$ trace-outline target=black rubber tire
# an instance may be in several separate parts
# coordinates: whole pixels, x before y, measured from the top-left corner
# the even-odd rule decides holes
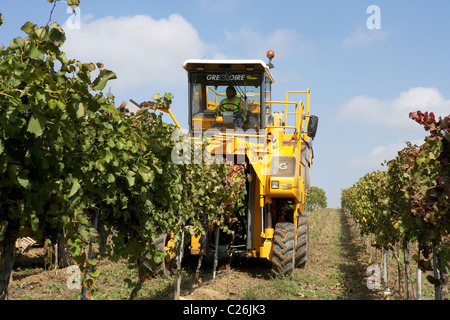
[[[302,268],[306,267],[308,263],[309,243],[309,220],[307,216],[302,216],[298,218],[297,229],[297,243],[295,247],[295,268]]]
[[[156,275],[168,276],[172,274],[173,270],[172,266],[174,259],[170,259],[166,258],[161,262],[156,264],[153,262],[153,258],[151,254],[147,254],[142,264],[146,273],[148,273],[153,276]],[[167,243],[170,238],[170,234],[162,234],[153,242],[158,250],[163,251]]]
[[[293,223],[284,222],[276,224],[274,232],[273,246],[272,267],[273,273],[278,274],[287,275],[291,274],[294,268],[295,246],[295,239],[296,233],[295,226]]]

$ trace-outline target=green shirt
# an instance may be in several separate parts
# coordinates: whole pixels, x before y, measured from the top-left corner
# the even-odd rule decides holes
[[[225,111],[239,112],[243,115],[245,120],[245,105],[242,99],[241,98],[236,96],[236,97],[230,100],[231,99],[226,98],[222,100],[217,110],[222,112]]]

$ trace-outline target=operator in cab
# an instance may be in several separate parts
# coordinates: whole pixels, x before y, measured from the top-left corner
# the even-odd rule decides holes
[[[246,113],[245,104],[243,100],[239,97],[237,95],[236,89],[232,86],[227,86],[226,92],[227,98],[223,99],[220,103],[216,110],[217,113],[222,112],[233,112],[235,116],[234,125],[239,128],[242,128],[243,123],[246,121]]]

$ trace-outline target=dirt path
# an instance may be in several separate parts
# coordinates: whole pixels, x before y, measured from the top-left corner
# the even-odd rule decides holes
[[[315,211],[310,217],[310,246],[309,265],[303,269],[296,269],[291,278],[285,277],[270,278],[270,264],[265,264],[258,266],[253,263],[229,270],[220,271],[217,279],[199,287],[189,294],[182,296],[186,299],[305,299],[323,300],[338,299],[353,299],[364,300],[381,299],[380,294],[368,290],[366,283],[366,258],[361,241],[354,233],[351,223],[347,217],[341,214],[339,210],[329,209]]]
[[[201,284],[197,283],[192,272],[183,271],[182,292],[182,299],[193,300],[221,300],[228,299],[239,300],[321,300],[354,299],[362,300],[383,299],[383,292],[368,291],[366,271],[369,261],[361,240],[355,233],[350,220],[338,210],[330,209],[322,209],[310,214],[310,253],[308,266],[303,269],[296,269],[291,277],[271,277],[270,263],[258,260],[236,263],[227,269],[225,264],[221,264],[217,272],[217,278],[213,281],[211,277],[212,266],[205,264],[201,276]],[[22,266],[15,269],[9,289],[9,300],[33,299],[48,300],[71,299],[80,299],[80,290],[70,289],[67,281],[74,273],[62,268],[56,275],[54,270],[43,270],[41,266],[28,267]],[[99,267],[101,275],[97,282],[99,290],[96,297],[102,300],[127,300],[132,290],[123,282],[125,278],[136,279],[136,272],[127,268],[126,262],[114,263],[105,261]],[[163,278],[157,278],[146,281],[137,298],[142,300],[155,299],[166,300],[173,299],[175,276]]]

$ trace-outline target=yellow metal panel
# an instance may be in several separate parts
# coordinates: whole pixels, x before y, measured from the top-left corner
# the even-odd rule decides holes
[[[191,255],[198,255],[200,252],[201,247],[200,244],[199,240],[200,242],[201,235],[197,236],[193,235],[191,237],[191,244],[189,248],[190,250]]]
[[[260,248],[260,258],[265,258],[269,260],[273,259],[272,258],[273,250],[273,244],[271,240],[266,240]]]
[[[260,207],[261,209],[259,198],[258,198],[261,193],[262,189],[261,190],[262,185],[261,181],[256,181],[254,190],[250,190],[250,192],[253,192],[255,196],[254,207],[253,231],[253,249],[259,251],[258,248],[262,246],[262,238],[261,236],[262,224],[260,212]],[[257,180],[257,177],[253,177],[256,178]]]

